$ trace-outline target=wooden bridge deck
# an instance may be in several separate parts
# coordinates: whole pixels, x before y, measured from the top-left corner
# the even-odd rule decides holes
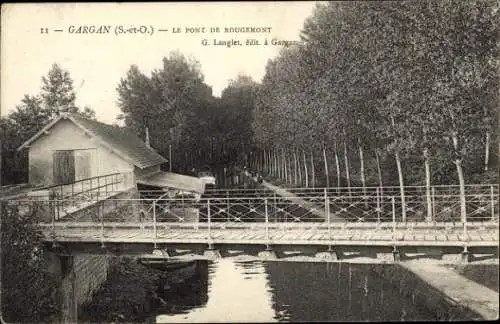
[[[378,246],[398,245],[405,246],[486,246],[494,247],[499,245],[499,233],[498,228],[486,227],[473,227],[464,234],[463,229],[457,227],[445,230],[441,230],[430,227],[419,227],[397,226],[395,240],[391,224],[382,227],[370,226],[345,227],[339,226],[328,229],[327,225],[315,226],[309,224],[296,226],[292,224],[281,224],[267,227],[263,224],[241,224],[213,223],[209,231],[207,223],[184,224],[180,223],[157,223],[156,227],[151,223],[133,224],[117,223],[113,224],[85,223],[56,223],[54,227],[48,224],[42,226],[46,241],[75,242],[154,243],[197,244],[201,243],[259,245],[263,244],[278,245],[329,245]]]

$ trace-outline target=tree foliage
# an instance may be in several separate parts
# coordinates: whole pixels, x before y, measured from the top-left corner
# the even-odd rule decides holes
[[[250,123],[253,106],[255,82],[247,77],[242,76],[233,81],[223,92],[221,98],[213,98],[211,88],[205,83],[199,64],[196,60],[188,59],[179,52],[173,52],[162,60],[163,67],[152,72],[150,76],[143,74],[136,65],[131,66],[125,77],[121,79],[117,89],[119,97],[118,104],[122,112],[118,118],[123,120],[126,126],[136,133],[139,137],[144,138],[146,126],[149,132],[151,145],[162,155],[168,156],[170,146],[172,150],[173,168],[179,172],[187,172],[193,168],[199,169],[206,165],[228,164],[238,158],[238,151],[245,145],[250,146],[252,139]]]
[[[62,69],[58,64],[54,63],[46,76],[42,76],[42,81],[41,92],[35,96],[27,94],[9,115],[0,119],[0,139],[2,147],[2,184],[6,184],[23,182],[27,182],[28,178],[27,173],[27,156],[25,152],[16,153],[16,149],[23,143],[34,135],[52,119],[56,117],[62,111],[69,111],[81,114],[85,117],[95,119],[95,113],[90,107],[86,106],[83,110],[75,105],[76,94],[73,88],[73,81],[70,76],[68,71]]]
[[[2,202],[0,206],[1,220],[1,296],[2,318],[8,322],[50,322],[50,318],[58,314],[60,310],[56,294],[57,280],[54,274],[46,272],[42,234],[37,225],[37,206],[33,206],[31,212],[23,215],[19,211],[18,207]]]
[[[407,178],[413,184],[423,183],[423,151],[427,149],[432,161],[433,182],[450,183],[458,180],[453,162],[463,161],[465,175],[470,181],[483,172],[486,131],[492,134],[492,143],[498,143],[498,31],[498,3],[494,1],[435,1],[401,2],[374,1],[370,2],[334,2],[318,4],[312,16],[307,19],[301,33],[303,44],[285,50],[276,58],[268,63],[256,103],[253,125],[256,144],[261,147],[313,148],[320,168],[320,147],[325,144],[330,155],[340,142],[346,141],[347,155],[356,170],[359,163],[358,146],[367,151],[368,169],[374,170],[375,151],[381,152],[384,174],[387,184],[396,182],[394,153],[399,155]],[[489,164],[496,171],[499,164],[492,158]],[[498,156],[498,144],[490,146],[494,155]],[[453,143],[454,133],[458,142],[456,149]]]

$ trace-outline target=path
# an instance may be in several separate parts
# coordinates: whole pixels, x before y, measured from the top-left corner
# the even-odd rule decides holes
[[[499,293],[466,278],[460,275],[454,271],[443,266],[419,261],[413,261],[401,262],[400,264],[417,275],[423,280],[446,295],[451,299],[460,304],[467,307],[480,315],[486,320],[494,320],[499,318]]]
[[[322,218],[326,220],[327,216],[324,208],[320,207],[316,204],[309,202],[286,190],[263,180],[261,184],[266,188],[274,192],[280,196],[287,198],[290,201],[308,209],[312,212],[311,213]],[[330,213],[330,222],[345,222],[346,220]]]

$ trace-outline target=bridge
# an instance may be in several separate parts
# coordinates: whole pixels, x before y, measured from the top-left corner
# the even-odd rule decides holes
[[[405,187],[405,206],[401,202],[398,187],[339,188],[279,188],[269,184],[251,189],[211,189],[200,199],[170,198],[160,191],[139,192],[138,198],[123,198],[107,193],[105,199],[82,203],[73,199],[21,200],[11,202],[37,218],[47,243],[52,248],[58,248],[70,253],[99,253],[142,254],[154,251],[162,257],[200,256],[217,257],[238,254],[257,254],[264,257],[280,258],[293,253],[306,254],[335,259],[347,258],[351,255],[366,255],[377,258],[395,260],[402,258],[430,257],[440,259],[459,260],[489,256],[498,257],[499,236],[498,227],[498,185],[475,185],[466,187],[467,216],[465,220],[460,219],[460,203],[457,186],[436,186],[432,188],[430,200],[426,187]],[[66,215],[60,219],[55,215]]]

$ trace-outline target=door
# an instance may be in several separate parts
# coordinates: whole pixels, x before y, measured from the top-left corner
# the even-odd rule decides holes
[[[74,152],[75,160],[75,181],[91,178],[92,176],[92,166],[93,156],[94,150],[77,150]]]
[[[55,151],[53,154],[53,176],[54,184],[66,184],[71,183],[75,181],[75,160],[73,151]]]

